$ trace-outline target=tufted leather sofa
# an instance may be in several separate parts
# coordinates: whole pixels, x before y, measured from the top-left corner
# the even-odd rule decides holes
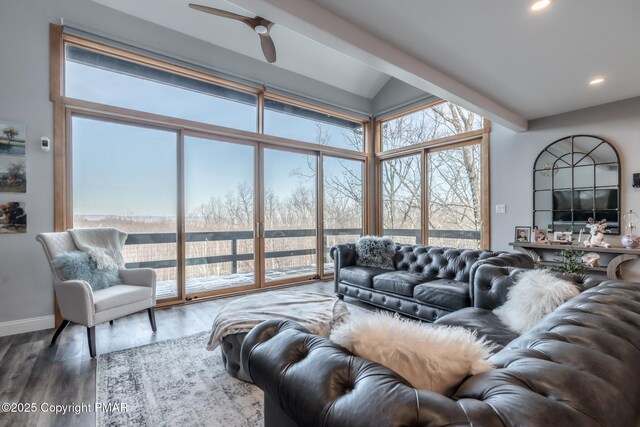
[[[340,297],[348,296],[367,303],[423,320],[431,322],[453,311],[472,306],[472,298],[471,285],[475,271],[480,265],[487,264],[528,268],[533,268],[533,260],[526,254],[418,245],[397,245],[393,261],[394,271],[379,268],[359,266],[354,244],[342,244],[332,247],[330,253],[334,260],[334,291]]]
[[[599,427],[640,426],[640,284],[620,281],[609,281],[581,276],[572,276],[586,290],[544,318],[528,332],[507,342],[490,360],[497,369],[465,379],[451,397],[413,388],[396,373],[376,363],[359,358],[329,340],[309,334],[301,326],[289,321],[268,321],[253,329],[245,339],[242,351],[244,369],[265,393],[265,426],[364,426],[526,426]],[[447,319],[465,312],[470,326],[476,313],[491,313],[490,308],[502,300],[500,296],[514,281],[519,270],[499,267],[482,273],[493,274],[494,286],[487,282],[479,289],[476,298],[486,297],[487,308],[470,308],[450,314],[436,323],[448,324]]]

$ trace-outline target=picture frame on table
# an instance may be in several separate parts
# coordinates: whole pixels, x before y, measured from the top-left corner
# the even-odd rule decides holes
[[[554,241],[558,242],[567,243],[571,243],[573,237],[572,232],[554,232],[553,237]]]
[[[549,243],[548,234],[548,229],[540,229],[536,228],[534,231],[534,242],[540,244],[547,244]]]
[[[516,226],[515,229],[515,233],[514,242],[523,243],[529,243],[531,240],[531,227],[527,226]]]

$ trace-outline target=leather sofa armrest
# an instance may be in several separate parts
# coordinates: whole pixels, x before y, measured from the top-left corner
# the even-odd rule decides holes
[[[338,293],[338,285],[340,281],[340,268],[350,266],[356,264],[357,255],[355,249],[355,244],[337,244],[330,248],[330,255],[334,262],[334,291]]]
[[[522,272],[529,270],[515,267],[498,266],[490,263],[481,265],[475,270],[474,278],[471,287],[471,299],[473,307],[492,310],[500,306],[506,301],[509,289],[516,281],[517,276]]]
[[[374,362],[356,357],[345,349],[325,338],[310,334],[304,328],[292,321],[272,320],[257,325],[246,337],[241,350],[243,367],[252,379],[279,408],[289,418],[299,425],[346,426],[401,425],[470,425],[461,404],[445,396],[426,390],[418,390],[412,387],[399,375],[387,368]]]
[[[495,256],[478,261],[471,267],[469,275],[469,291],[473,307],[474,295],[474,284],[476,280],[475,276],[478,269],[483,265],[489,265],[507,267],[511,267],[527,269],[533,269],[535,266],[533,259],[527,254],[511,252],[502,252]]]
[[[473,307],[492,310],[502,305],[507,299],[509,288],[518,282],[518,277],[521,273],[530,270],[527,268],[520,268],[508,266],[499,266],[489,263],[478,266],[476,270],[473,281],[471,298]],[[573,274],[567,273],[555,273],[557,276],[574,284],[579,288],[581,292],[596,286],[606,281],[607,278],[588,275]]]

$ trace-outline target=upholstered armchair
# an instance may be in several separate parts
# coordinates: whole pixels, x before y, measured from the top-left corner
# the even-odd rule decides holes
[[[66,232],[40,233],[36,238],[42,245],[52,271],[54,290],[63,320],[54,335],[50,345],[54,345],[60,334],[70,322],[86,326],[91,358],[96,356],[95,334],[95,325],[107,322],[113,324],[113,320],[145,309],[147,309],[152,330],[156,331],[154,308],[155,304],[156,274],[154,270],[147,268],[118,270],[119,280],[123,283],[100,290],[93,291],[88,282],[81,280],[63,280],[59,272],[52,263],[53,258],[64,252],[79,251],[70,233]]]

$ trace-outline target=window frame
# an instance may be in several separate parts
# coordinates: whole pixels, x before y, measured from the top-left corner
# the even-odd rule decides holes
[[[53,104],[54,150],[54,230],[63,231],[73,227],[72,147],[71,122],[73,116],[80,116],[119,123],[175,131],[178,135],[178,217],[177,222],[178,298],[163,300],[156,306],[166,306],[186,302],[184,266],[185,252],[184,206],[184,138],[188,135],[256,146],[256,152],[269,147],[291,151],[313,152],[320,160],[323,155],[363,161],[365,171],[369,170],[372,158],[371,119],[354,116],[296,99],[268,92],[265,88],[253,87],[222,78],[216,75],[175,64],[67,33],[58,25],[50,23],[50,99]],[[256,133],[231,128],[87,101],[65,96],[64,88],[65,50],[68,43],[129,61],[237,90],[248,92],[257,95]],[[264,97],[355,122],[362,123],[364,152],[288,139],[264,134]],[[317,256],[321,257],[323,229],[322,214],[322,165],[320,161],[318,174],[317,223]],[[370,233],[370,194],[368,176],[365,172],[364,183],[365,191],[363,205],[364,234]],[[270,284],[270,286],[295,283],[316,278],[329,279],[334,274],[326,274],[321,267],[322,263],[318,262],[318,274],[285,283]],[[222,292],[210,291],[195,295],[188,299],[219,296]],[[263,171],[257,155],[254,164],[255,182]],[[258,201],[262,190],[256,183],[254,190]],[[255,249],[257,254],[261,254],[263,250],[260,243]],[[256,255],[256,271],[262,260]],[[267,288],[264,283],[258,283],[256,289]],[[251,290],[238,288],[230,291],[237,292]],[[261,208],[260,203],[256,207],[256,216]],[[57,317],[59,312],[56,306]]]
[[[489,137],[491,129],[491,122],[484,117],[482,129],[422,142],[390,150],[382,151],[382,126],[385,122],[429,108],[448,101],[439,99],[431,101],[374,120],[375,134],[375,150],[373,162],[375,166],[374,179],[374,208],[376,213],[375,232],[380,235],[383,231],[383,208],[382,161],[405,157],[411,155],[421,155],[421,179],[422,189],[421,198],[421,244],[429,245],[428,213],[429,185],[427,177],[428,152],[450,149],[473,144],[480,144],[481,190],[481,211],[482,219],[480,247],[488,250],[491,246],[491,238],[490,227],[491,221],[490,198],[490,160]]]

